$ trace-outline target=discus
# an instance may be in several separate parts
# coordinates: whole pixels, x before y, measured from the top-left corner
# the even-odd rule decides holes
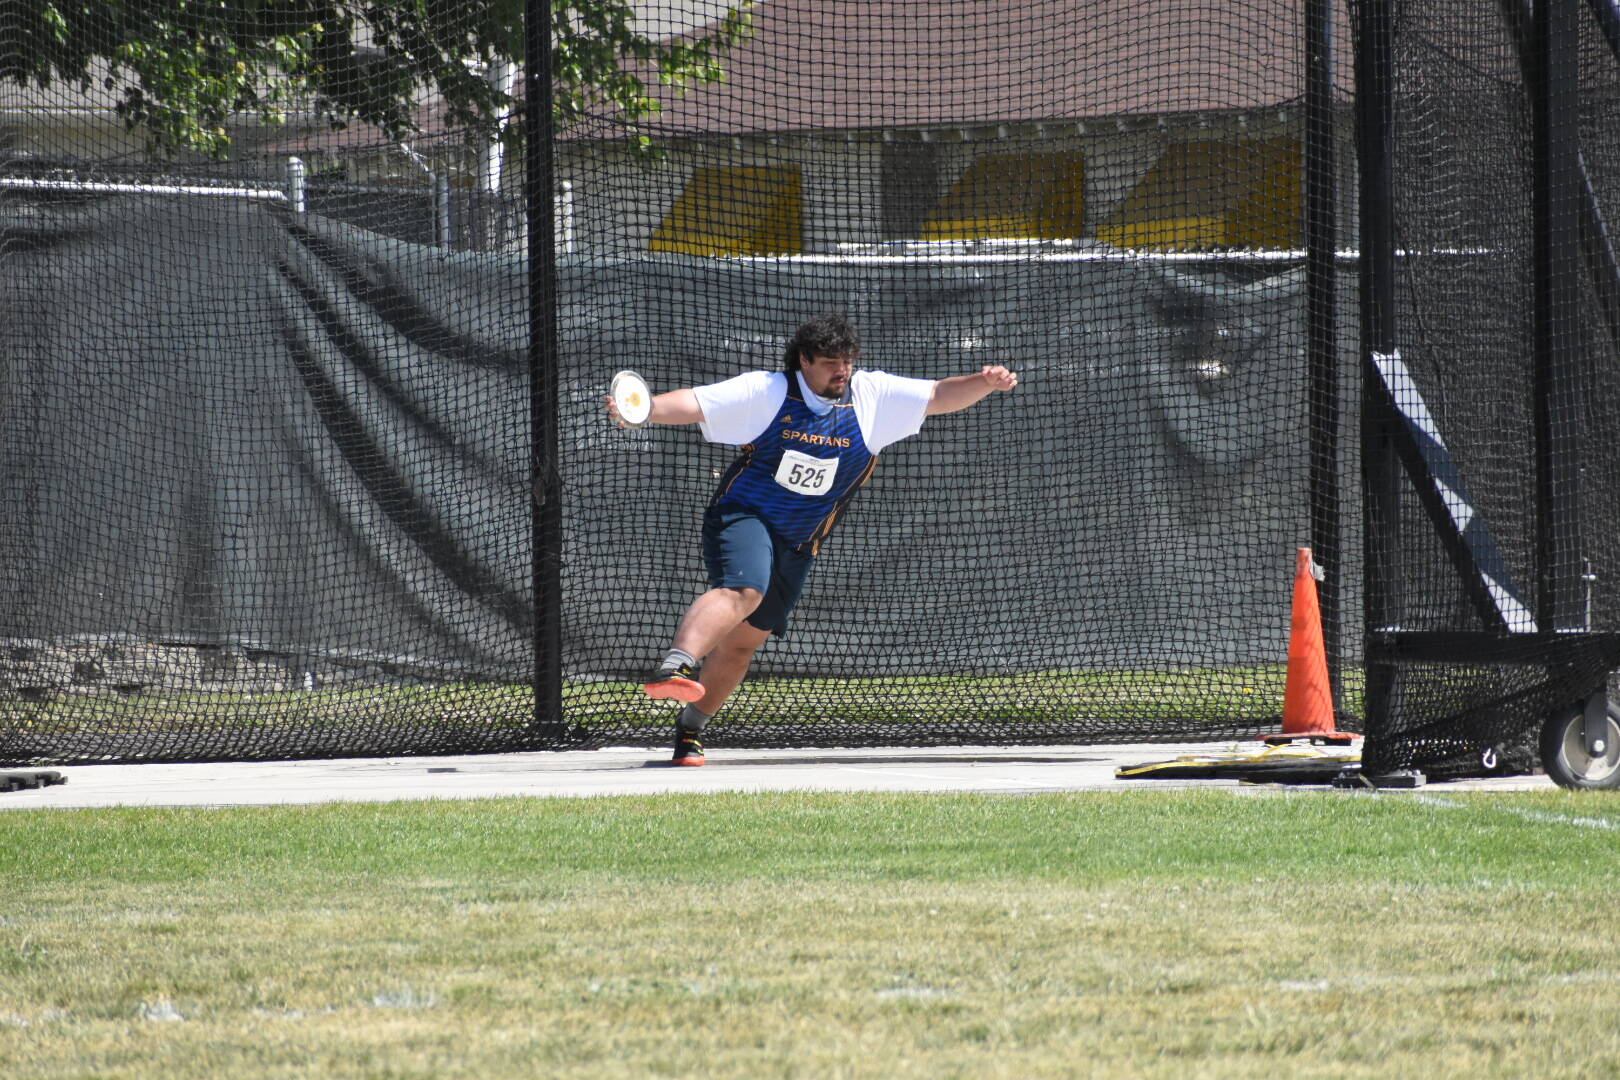
[[[622,422],[629,427],[641,427],[649,421],[652,409],[652,396],[646,381],[633,371],[625,370],[618,372],[613,378],[610,389],[610,394]]]

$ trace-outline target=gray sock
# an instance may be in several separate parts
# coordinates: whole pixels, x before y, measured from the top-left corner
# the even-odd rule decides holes
[[[712,716],[701,712],[694,704],[687,704],[679,715],[677,725],[681,730],[697,734],[701,733]]]
[[[688,665],[695,669],[697,665],[696,658],[683,650],[671,649],[666,655],[659,669],[660,673],[672,672],[682,665]]]

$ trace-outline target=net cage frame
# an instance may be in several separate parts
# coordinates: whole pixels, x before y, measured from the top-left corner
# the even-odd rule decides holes
[[[1415,771],[1439,778],[1527,771],[1537,763],[1537,735],[1568,716],[1605,716],[1620,644],[1600,580],[1613,576],[1611,493],[1603,482],[1601,440],[1614,406],[1601,366],[1615,357],[1620,276],[1600,205],[1606,176],[1587,163],[1613,131],[1581,127],[1583,76],[1609,98],[1620,57],[1620,9],[1609,3],[1506,3],[1494,11],[1494,59],[1519,78],[1508,94],[1522,138],[1522,181],[1512,198],[1526,228],[1506,237],[1514,257],[1498,259],[1493,285],[1516,287],[1529,312],[1514,329],[1527,361],[1505,375],[1529,406],[1504,445],[1517,456],[1517,474],[1492,473],[1478,446],[1455,451],[1447,440],[1469,439],[1470,404],[1434,405],[1448,389],[1446,370],[1469,346],[1435,331],[1429,320],[1451,327],[1438,286],[1399,258],[1399,235],[1412,232],[1430,190],[1412,175],[1417,156],[1402,141],[1422,144],[1422,100],[1403,83],[1419,65],[1406,40],[1422,37],[1438,49],[1454,40],[1405,4],[1367,0],[1357,9],[1358,150],[1361,158],[1363,439],[1366,557],[1365,595],[1368,728],[1365,769],[1383,774]],[[1469,486],[1482,481],[1507,487],[1479,498]]]
[[[1581,486],[1591,433],[1574,421],[1605,417],[1613,404],[1595,395],[1591,336],[1579,327],[1588,298],[1612,324],[1617,288],[1599,204],[1608,173],[1588,172],[1582,158],[1575,56],[1583,32],[1616,43],[1613,0],[1556,0],[1497,8],[1519,60],[1531,154],[1534,441],[1530,556],[1496,547],[1488,506],[1465,501],[1474,462],[1457,453],[1442,400],[1424,397],[1436,343],[1413,349],[1405,335],[1424,315],[1418,288],[1401,278],[1406,263],[1472,258],[1465,242],[1403,249],[1402,77],[1396,58],[1405,8],[1395,0],[1304,0],[1298,5],[1301,67],[1293,108],[1300,151],[1301,247],[1208,251],[1124,249],[1065,239],[854,243],[797,255],[661,256],[662,273],[743,290],[783,274],[930,273],[948,280],[913,286],[920,301],[1003,271],[1050,275],[1061,290],[1081,268],[1211,276],[1233,287],[1292,273],[1298,344],[1295,493],[1302,505],[1276,543],[1274,600],[1285,594],[1294,545],[1308,544],[1325,572],[1319,588],[1327,657],[1340,721],[1366,733],[1369,768],[1459,775],[1525,767],[1524,741],[1546,716],[1602,693],[1620,655],[1601,592],[1593,602],[1591,485]],[[19,764],[488,752],[660,743],[670,715],[633,702],[638,682],[621,661],[583,672],[578,662],[580,560],[590,546],[571,518],[585,505],[570,456],[581,444],[578,317],[569,293],[593,275],[617,289],[606,264],[574,257],[577,182],[560,175],[545,7],[531,0],[521,108],[527,129],[549,135],[524,141],[521,180],[523,300],[507,313],[524,324],[518,344],[527,426],[520,490],[530,529],[527,612],[514,617],[532,645],[530,680],[393,654],[297,655],[239,632],[188,648],[287,663],[313,698],[334,666],[371,664],[452,699],[425,721],[385,696],[368,705],[295,703],[280,717],[221,694],[177,724],[152,716],[137,686],[111,711],[91,708],[70,723],[52,720],[53,702],[94,698],[83,688],[38,690],[18,675],[6,683],[0,761]],[[944,677],[979,683],[983,692],[934,702],[933,667],[878,668],[853,698],[832,687],[841,674],[799,661],[765,669],[739,719],[717,721],[714,737],[728,746],[1040,744],[1248,737],[1276,730],[1279,702],[1238,708],[1246,673],[1213,690],[1195,687],[1209,672],[1150,655],[1148,678],[1117,659],[1096,666],[1108,688],[1075,698],[1062,687],[1071,673],[988,666],[957,649]],[[236,200],[276,206],[290,229],[309,219],[304,164],[294,157],[279,185],[0,176],[0,192]],[[1437,617],[1412,630],[1393,611],[1411,562],[1438,565]],[[429,243],[448,246],[459,222],[442,174],[430,194]],[[40,667],[38,640],[21,628],[9,631],[12,668]],[[1183,293],[1167,307],[1203,318],[1210,292],[1177,277]],[[94,667],[140,634],[117,629],[97,632]],[[1352,59],[1354,154],[1345,155],[1343,77]],[[939,124],[933,139],[979,139],[985,124]],[[664,600],[657,616],[671,628],[686,595]],[[1359,183],[1353,207],[1343,197],[1348,156]],[[884,141],[930,141],[927,130],[885,133]],[[1490,670],[1483,692],[1454,685]],[[1130,120],[1132,126],[1163,129],[1163,116]],[[352,709],[348,726],[319,714]],[[637,639],[642,654],[663,631]],[[1050,125],[1085,134],[1086,122]]]

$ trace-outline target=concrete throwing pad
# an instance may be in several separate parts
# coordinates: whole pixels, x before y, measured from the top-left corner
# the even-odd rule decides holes
[[[66,784],[0,793],[0,810],[129,806],[248,806],[525,796],[599,796],[680,792],[833,791],[973,792],[1007,794],[1089,790],[1162,790],[1168,787],[1251,787],[1233,779],[1135,781],[1118,779],[1114,770],[1131,764],[1232,750],[1233,744],[1138,744],[1099,746],[753,750],[712,748],[705,768],[668,768],[668,749],[615,748],[593,751],[275,762],[58,766]],[[1444,790],[1551,788],[1545,775],[1446,783]]]

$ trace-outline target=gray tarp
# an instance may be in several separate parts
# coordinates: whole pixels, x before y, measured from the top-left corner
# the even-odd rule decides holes
[[[808,311],[847,310],[862,328],[867,365],[913,376],[944,377],[1003,362],[1021,372],[1021,386],[961,414],[931,418],[920,434],[885,451],[876,474],[824,549],[789,639],[762,653],[761,671],[884,675],[949,671],[986,673],[1099,665],[1155,667],[1278,661],[1285,657],[1294,548],[1307,532],[1303,306],[1299,270],[1235,281],[1220,273],[1198,277],[1100,249],[1042,260],[927,259],[648,260],[579,268],[567,278],[571,386],[563,465],[570,501],[569,595],[593,600],[568,607],[569,670],[635,670],[663,647],[683,605],[704,582],[696,542],[701,508],[731,453],[686,430],[611,431],[596,421],[595,401],[615,369],[634,366],[661,389],[717,379],[751,367],[777,367],[786,337]]]
[[[713,260],[672,256],[563,261],[561,282],[565,670],[590,677],[641,671],[703,580],[696,542],[700,508],[731,451],[703,443],[696,429],[611,430],[598,401],[613,372],[631,366],[662,390],[778,364],[784,338],[812,311],[843,308],[861,324],[869,366],[934,378],[1007,362],[1023,384],[892,448],[824,552],[791,637],[764,654],[762,670],[870,674],[1279,660],[1284,653],[1293,549],[1306,533],[1303,340],[1299,273],[1196,276],[1099,250],[1046,259]],[[5,518],[0,540],[0,636],[34,641],[97,635],[371,659],[521,680],[531,671],[526,284],[521,261],[407,244],[320,219],[224,200],[117,199],[71,204],[0,203]]]
[[[0,306],[4,311],[6,540],[0,568],[5,577],[4,635],[28,639],[96,635],[418,661],[524,678],[530,666],[524,279],[511,260],[450,255],[232,201],[125,198],[7,217],[0,276]]]

